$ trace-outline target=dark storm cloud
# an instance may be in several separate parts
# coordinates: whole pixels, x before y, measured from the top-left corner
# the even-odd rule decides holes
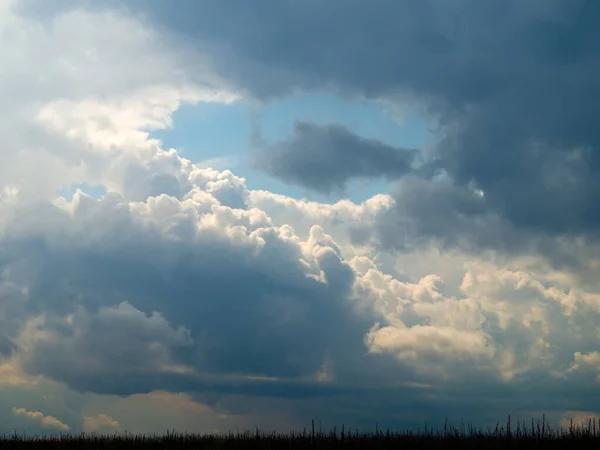
[[[600,59],[596,53],[600,42],[600,3],[594,0],[510,1],[428,0],[417,2],[389,0],[376,1],[308,0],[303,2],[270,0],[253,3],[237,0],[180,0],[176,5],[166,0],[129,0],[117,4],[166,32],[179,44],[210,54],[218,72],[249,93],[264,99],[290,94],[298,89],[335,91],[339,93],[389,99],[410,97],[428,105],[430,113],[440,121],[440,141],[432,167],[445,170],[459,189],[471,183],[484,191],[486,208],[515,227],[552,236],[595,234],[600,222],[600,184],[596,181],[600,166],[600,129],[596,123],[600,108],[596,100],[600,95]],[[348,163],[341,162],[320,180],[307,178],[307,172],[288,174],[295,182],[309,183],[323,191],[338,184],[350,174]],[[45,2],[42,9],[38,0],[28,0],[21,9],[26,12],[65,9],[59,2]],[[271,167],[286,170],[299,160],[288,155],[289,159]],[[115,7],[115,1],[75,3],[94,7]],[[371,165],[368,173],[389,173],[379,164]],[[422,206],[436,214],[436,203]],[[497,241],[498,246],[513,246],[517,244]],[[446,220],[439,213],[436,220]]]
[[[492,248],[509,252],[539,250],[545,241],[541,236],[516,227],[506,219],[493,210],[482,196],[471,186],[457,186],[447,175],[428,179],[410,175],[401,180],[397,185],[393,194],[395,202],[393,206],[379,215],[375,224],[378,245],[383,249],[395,248],[399,250],[416,250],[422,247],[427,247],[433,241],[442,248],[458,248],[466,252],[476,252],[483,248]],[[353,241],[358,244],[369,238],[363,233],[352,236]]]
[[[131,0],[123,3],[184,44],[210,53],[222,74],[254,95],[266,99],[304,89],[330,89],[347,94],[381,97],[407,94],[429,104],[431,113],[440,119],[440,143],[430,168],[446,172],[446,177],[403,177],[395,194],[396,204],[375,226],[384,245],[406,248],[433,237],[444,245],[470,250],[491,247],[514,251],[530,250],[535,240],[562,234],[592,234],[598,225],[597,135],[598,66],[596,58],[598,3],[578,1],[385,1],[264,1],[180,0]],[[163,197],[151,207],[108,198],[79,205],[71,216],[51,206],[19,215],[3,237],[2,263],[11,282],[28,288],[27,312],[11,311],[12,323],[23,324],[30,314],[49,316],[19,342],[26,370],[62,381],[79,390],[124,394],[160,388],[175,391],[207,390],[275,397],[323,397],[330,387],[289,383],[200,381],[186,374],[161,372],[156,365],[169,359],[223,377],[234,372],[295,379],[314,375],[328,356],[334,360],[339,390],[352,398],[334,416],[360,417],[362,410],[374,417],[399,411],[422,412],[424,417],[469,411],[473,415],[526,408],[594,409],[597,369],[591,356],[587,372],[556,381],[545,370],[508,381],[474,372],[455,383],[438,380],[428,404],[416,389],[394,389],[397,380],[416,381],[414,374],[391,354],[365,359],[364,334],[375,318],[354,316],[348,293],[355,276],[329,248],[318,262],[328,285],[307,277],[298,247],[270,231],[254,234],[264,240],[264,246],[248,245],[246,233],[227,226],[240,223],[212,217],[219,227],[198,226],[199,218]],[[511,327],[504,333],[518,357],[540,361],[526,352],[535,335],[523,338]],[[321,185],[350,178],[366,166],[341,166]],[[181,195],[172,177],[148,178],[151,186]],[[106,322],[106,310],[116,312],[125,300],[136,310]],[[429,356],[416,341],[407,341],[423,364]],[[573,360],[570,346],[555,368],[560,372]],[[472,368],[459,360],[450,362],[450,352],[444,369]],[[381,383],[382,391],[368,394],[356,387]],[[158,207],[137,220],[132,210]],[[333,415],[331,404],[321,399],[323,413]],[[563,338],[556,336],[552,347],[566,348]],[[568,338],[577,334],[567,326],[559,327]],[[387,170],[379,161],[369,171]],[[340,388],[347,380],[355,393]],[[87,6],[116,5],[108,1]]]
[[[353,2],[329,1],[283,2],[267,1],[254,6],[244,2],[191,1],[178,3],[177,9],[160,0],[140,3],[133,1],[129,4],[142,9],[149,19],[185,38],[190,45],[210,39],[223,45],[222,60],[224,72],[259,96],[277,95],[297,88],[328,88],[375,97],[395,95],[398,91],[428,102],[441,122],[444,138],[439,145],[436,165],[445,169],[459,187],[474,183],[485,192],[485,207],[517,227],[552,235],[571,235],[595,233],[600,223],[600,185],[598,181],[600,132],[595,120],[600,114],[600,83],[599,32],[600,3],[593,1],[493,1]],[[343,162],[338,170],[345,174]],[[335,170],[328,176],[335,180]]]
[[[242,373],[271,377],[295,378],[316,376],[326,358],[334,358],[341,377],[351,377],[355,371],[348,368],[364,350],[364,334],[375,320],[368,314],[359,316],[354,313],[349,295],[355,275],[328,247],[321,247],[316,258],[328,284],[309,278],[298,260],[301,256],[297,244],[283,240],[271,229],[259,231],[266,245],[258,252],[250,239],[231,240],[226,229],[203,228],[201,233],[189,235],[184,225],[196,223],[194,216],[173,216],[179,227],[169,226],[170,232],[184,230],[179,241],[168,238],[155,226],[148,226],[119,198],[108,196],[99,202],[83,197],[72,217],[56,208],[24,210],[16,219],[21,232],[10,226],[12,239],[3,240],[12,283],[28,286],[27,310],[15,312],[8,318],[18,324],[11,337],[24,332],[18,348],[27,349],[26,370],[67,382],[79,389],[95,390],[101,374],[111,373],[113,387],[132,373],[139,374],[138,384],[161,389],[161,380],[171,378],[159,375],[158,361],[191,367],[213,374]],[[162,196],[153,214],[163,214],[163,208],[180,207],[175,201]],[[28,329],[25,320],[33,315],[46,315],[46,320]],[[47,340],[34,338],[49,333],[55,337]]]
[[[393,92],[400,88],[446,97],[448,93],[461,102],[482,98],[494,91],[503,74],[495,73],[492,66],[494,60],[507,45],[516,43],[502,28],[514,15],[516,2],[488,2],[484,4],[466,0],[449,3],[441,1],[409,2],[382,0],[375,3],[363,1],[344,2],[337,0],[325,2],[310,0],[303,2],[269,0],[254,4],[236,0],[226,2],[183,0],[175,6],[164,0],[129,0],[126,4],[156,25],[174,33],[192,45],[204,45],[210,39],[221,51],[217,62],[240,84],[261,96],[269,96],[288,93],[297,87],[308,88],[325,86],[329,83],[347,91],[375,95]],[[495,37],[495,31],[504,33],[503,48],[486,49]],[[478,43],[471,38],[482,38]],[[552,9],[552,5],[541,8]]]
[[[258,253],[248,240],[227,238],[227,230],[202,227],[203,232],[178,240],[163,233],[186,227],[174,227],[172,221],[196,222],[197,216],[181,214],[182,204],[165,196],[134,207],[113,195],[98,201],[80,196],[71,216],[55,207],[25,209],[14,216],[14,222],[3,241],[7,271],[15,285],[28,285],[27,311],[15,311],[9,319],[21,325],[13,336],[25,370],[60,381],[79,391],[123,395],[161,390],[176,392],[216,392],[226,395],[297,399],[352,396],[356,405],[371,405],[372,396],[389,397],[390,412],[398,403],[417,404],[426,395],[457,396],[464,382],[478,399],[488,389],[517,393],[527,378],[502,383],[493,372],[471,370],[472,366],[446,360],[445,369],[461,375],[440,385],[436,375],[427,375],[399,361],[394,354],[366,354],[365,335],[377,318],[367,311],[356,316],[348,290],[356,277],[321,237],[315,257],[327,280],[327,285],[307,277],[298,260],[298,246],[265,230],[261,231],[265,244]],[[333,381],[316,382],[314,376],[327,358],[332,362]],[[579,343],[574,347],[562,344],[567,351],[560,360],[569,361],[574,350],[593,351]],[[578,393],[567,389],[563,401],[568,404],[582,402]],[[527,347],[530,338],[513,329],[509,336]],[[503,342],[504,333],[490,331],[496,341]],[[417,389],[411,383],[432,384],[428,389]],[[235,374],[257,375],[273,379],[253,379]],[[425,350],[419,362],[425,364],[430,358]],[[542,373],[540,383],[550,380]],[[150,217],[161,218],[159,222],[148,221]]]
[[[372,386],[366,389],[356,389],[350,392],[339,390],[322,395],[309,396],[302,398],[286,395],[279,399],[274,396],[256,397],[242,397],[242,391],[232,392],[218,396],[220,405],[231,411],[243,413],[264,410],[286,414],[292,412],[294,417],[304,418],[302,425],[310,427],[310,419],[314,417],[317,427],[322,420],[323,429],[330,429],[337,425],[338,430],[343,423],[347,430],[356,428],[373,431],[377,425],[382,429],[401,430],[405,429],[422,430],[425,425],[443,428],[445,421],[459,428],[461,421],[493,429],[499,421],[503,426],[510,414],[514,424],[518,419],[530,422],[533,415],[538,420],[544,412],[547,418],[552,415],[560,415],[566,410],[595,410],[594,397],[590,392],[600,393],[597,384],[581,384],[559,380],[550,380],[546,376],[536,379],[516,381],[509,386],[473,378],[459,384],[450,384],[438,387],[394,386]],[[191,394],[200,401],[210,403],[214,393]]]
[[[344,190],[348,181],[354,178],[368,178],[385,177],[391,179],[399,178],[411,170],[411,164],[416,154],[415,150],[396,148],[376,140],[364,138],[339,125],[322,125],[301,121],[296,121],[293,134],[288,140],[271,145],[267,143],[258,142],[264,149],[253,157],[252,163],[255,167],[283,180],[325,193]]]

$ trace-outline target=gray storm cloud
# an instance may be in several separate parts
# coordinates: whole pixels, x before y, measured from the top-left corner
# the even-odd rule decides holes
[[[252,163],[255,167],[283,180],[326,193],[337,191],[343,192],[349,180],[353,179],[386,177],[393,180],[411,172],[411,166],[417,152],[414,150],[395,148],[375,140],[362,138],[341,125],[329,125],[323,126],[307,122],[295,122],[293,136],[285,141],[273,144],[265,143],[267,148],[259,151],[254,157]]]
[[[600,87],[597,81],[600,68],[595,49],[600,41],[597,21],[600,16],[600,5],[592,0],[535,2],[509,1],[476,2],[427,0],[419,3],[390,1],[373,3],[360,1],[302,2],[265,1],[253,6],[245,2],[181,1],[174,8],[170,2],[159,0],[147,2],[129,1],[128,5],[183,46],[214,54],[221,71],[233,82],[254,95],[266,99],[284,95],[298,89],[328,89],[346,94],[399,100],[407,96],[426,105],[441,126],[437,155],[431,163],[432,169],[445,170],[458,190],[474,184],[485,193],[485,214],[497,215],[515,227],[556,236],[595,236],[599,221],[598,148],[600,141],[595,119],[600,111],[596,100]],[[326,181],[309,180],[304,163],[300,165],[295,145],[288,145],[271,167],[292,182],[302,182],[321,190],[332,189],[352,173],[386,176],[395,167],[374,163],[357,167],[362,159],[357,155],[352,163],[341,159],[338,145],[325,146],[319,157]],[[436,214],[438,203],[415,197],[431,217]],[[515,246],[515,236],[501,233],[496,246]],[[302,142],[308,131],[304,126],[289,142]],[[443,201],[460,210],[453,196],[442,193]],[[392,217],[392,227],[401,216]],[[353,144],[346,143],[349,152]]]
[[[370,425],[395,413],[441,419],[452,409],[466,418],[491,418],[516,410],[592,411],[598,388],[597,324],[600,317],[596,235],[598,227],[598,83],[599,3],[592,1],[350,1],[259,2],[203,0],[99,2],[22,0],[0,15],[12,45],[0,48],[8,69],[0,75],[0,91],[12,100],[0,107],[4,143],[0,153],[0,346],[3,387],[14,407],[58,417],[53,408],[37,409],[38,391],[24,404],[14,397],[28,375],[61,382],[72,391],[129,398],[158,390],[183,392],[233,413],[289,413],[296,417],[322,416]],[[421,105],[438,125],[437,143],[420,170],[413,169],[415,152],[364,138],[340,126],[298,122],[291,138],[267,145],[261,166],[285,180],[326,192],[342,188],[350,179],[386,177],[397,181],[395,191],[357,205],[345,200],[330,206],[248,189],[243,179],[230,172],[200,168],[148,136],[148,131],[167,128],[173,112],[183,103],[232,100],[229,91],[219,98],[206,90],[205,81],[215,80],[252,100],[267,102],[303,89],[401,103],[406,99]],[[82,181],[106,185],[109,193],[99,200],[79,192],[70,200],[54,198],[57,187]],[[434,263],[453,275],[453,283],[439,277]],[[64,423],[77,423],[70,412]]]

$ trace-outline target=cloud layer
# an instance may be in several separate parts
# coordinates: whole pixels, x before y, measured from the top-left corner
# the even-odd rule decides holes
[[[10,44],[0,50],[9,68],[0,75],[0,90],[8,100],[0,110],[3,143],[0,152],[0,412],[2,423],[31,430],[160,431],[162,426],[208,431],[259,425],[284,428],[304,426],[314,417],[351,426],[434,424],[451,414],[486,425],[509,413],[528,416],[544,411],[556,421],[593,414],[599,385],[600,287],[598,283],[596,115],[596,2],[395,2],[373,5],[361,2],[263,2],[258,6],[236,1],[235,9],[212,0],[171,2],[129,0],[123,9],[111,2],[0,2],[0,27]],[[328,205],[252,189],[235,173],[203,168],[151,136],[151,131],[172,127],[172,115],[183,103],[272,101],[301,89],[380,100],[396,105],[421,105],[438,128],[434,147],[410,151],[362,137],[341,126],[298,122],[290,139],[267,145],[254,163],[282,179],[324,192],[342,190],[350,179],[386,177],[397,181],[394,192],[379,194],[358,205],[347,200]],[[83,183],[104,187],[108,193],[97,198],[78,190],[72,198],[57,197],[56,190]]]
[[[431,168],[447,172],[459,191],[474,185],[485,193],[485,213],[499,216],[516,227],[552,235],[596,237],[598,187],[596,182],[598,135],[592,118],[598,114],[595,98],[599,65],[593,49],[600,38],[595,22],[600,12],[595,1],[509,2],[478,4],[469,1],[447,2],[431,0],[414,5],[390,1],[381,2],[375,7],[364,2],[327,2],[263,2],[259,8],[239,2],[231,15],[223,4],[212,0],[181,2],[178,8],[170,8],[170,3],[158,0],[149,3],[132,0],[130,6],[141,11],[145,18],[200,54],[218,52],[218,67],[235,84],[259,97],[269,98],[302,89],[328,89],[343,93],[402,102],[408,99],[425,105],[440,125],[440,141],[432,157]],[[346,164],[329,171],[330,180],[342,180],[348,175]],[[330,148],[319,155],[322,161],[340,154]],[[292,181],[298,182],[300,176],[282,171]],[[453,197],[447,197],[452,207],[461,208]],[[423,205],[435,215],[437,205]]]

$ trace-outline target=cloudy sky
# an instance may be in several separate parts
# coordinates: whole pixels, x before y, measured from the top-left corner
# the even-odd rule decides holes
[[[252,428],[301,430],[313,418],[329,426],[409,428],[463,419],[485,426],[512,418],[548,417],[552,423],[597,415],[600,387],[600,126],[599,2],[592,0],[419,0],[259,0],[0,0],[0,323],[0,432],[17,429],[32,433],[99,431],[161,432],[170,429],[205,432]]]

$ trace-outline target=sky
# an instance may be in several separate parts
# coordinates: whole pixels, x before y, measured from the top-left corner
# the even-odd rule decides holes
[[[255,428],[284,431],[309,427],[312,419],[326,427],[414,429],[463,421],[486,427],[507,419],[547,418],[555,426],[599,417],[600,371],[600,183],[599,79],[600,3],[594,0],[424,0],[417,2],[390,0],[261,0],[0,0],[0,134],[0,432],[43,434],[63,432],[223,432]]]

